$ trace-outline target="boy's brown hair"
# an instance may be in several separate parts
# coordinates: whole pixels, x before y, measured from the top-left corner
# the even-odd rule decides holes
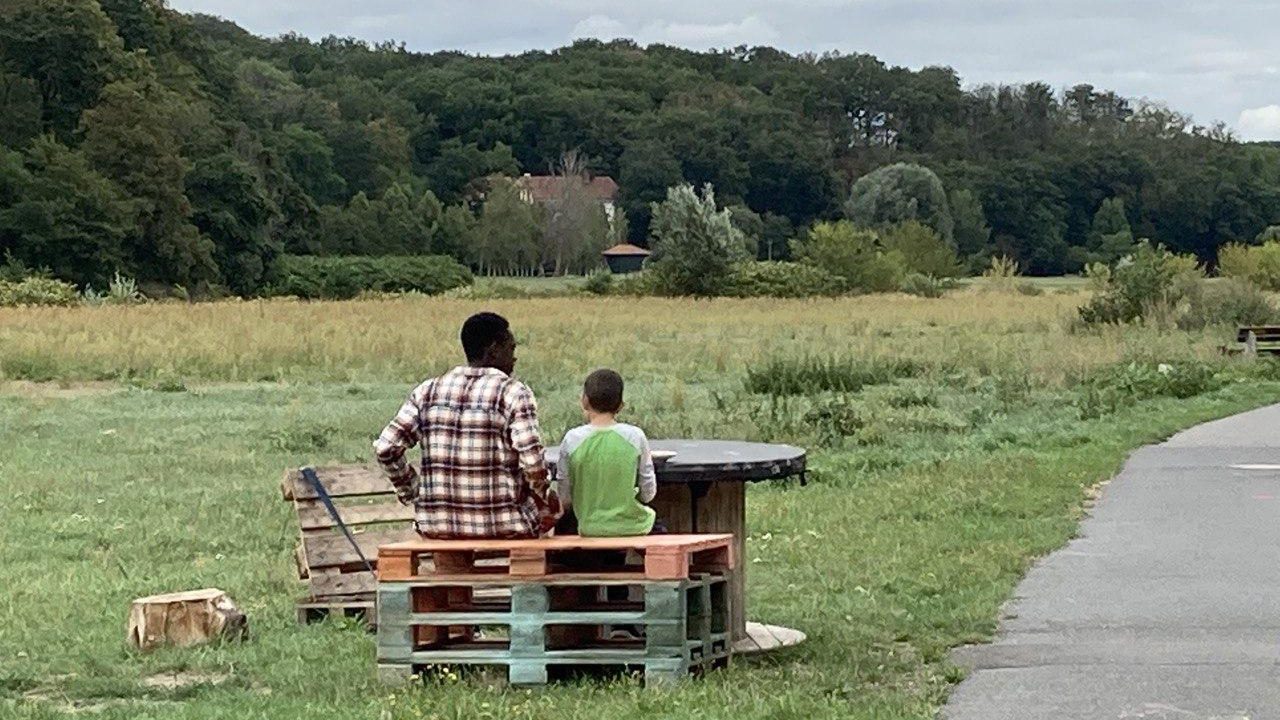
[[[613,370],[605,368],[594,371],[587,377],[584,386],[584,395],[590,408],[596,412],[603,413],[616,413],[621,409],[623,400],[624,383],[620,374]]]

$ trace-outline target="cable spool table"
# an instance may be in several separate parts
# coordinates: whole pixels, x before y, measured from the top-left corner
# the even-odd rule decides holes
[[[745,543],[747,534],[745,510],[745,483],[798,477],[803,483],[807,455],[803,449],[786,445],[735,441],[682,439],[651,441],[651,450],[675,452],[669,460],[654,463],[659,491],[652,505],[659,519],[674,533],[733,533],[741,570],[736,575],[731,587],[735,651],[756,652],[797,644],[805,639],[804,634],[791,629],[748,622],[745,607]],[[558,461],[558,447],[547,449],[547,461],[552,466]]]

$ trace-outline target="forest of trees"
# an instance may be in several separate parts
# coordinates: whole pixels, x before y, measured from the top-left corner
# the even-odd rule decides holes
[[[1083,85],[1059,91],[1041,84],[965,89],[951,68],[894,68],[866,54],[792,55],[766,47],[703,52],[622,42],[581,41],[557,50],[490,59],[451,52],[420,54],[390,43],[373,46],[352,39],[258,38],[225,20],[176,13],[159,0],[0,0],[0,261],[40,269],[79,284],[100,284],[119,271],[151,286],[256,294],[283,255],[450,255],[480,272],[579,271],[589,268],[606,240],[649,244],[652,206],[675,184],[709,185],[763,259],[782,259],[814,223],[845,218],[873,224],[902,209],[944,237],[968,263],[1006,254],[1037,275],[1075,272],[1146,237],[1211,263],[1226,242],[1252,242],[1267,226],[1280,223],[1280,146],[1236,143],[1221,127],[1196,127],[1178,112]],[[606,175],[618,181],[623,222],[607,228],[589,212],[528,207],[505,179],[525,174]]]

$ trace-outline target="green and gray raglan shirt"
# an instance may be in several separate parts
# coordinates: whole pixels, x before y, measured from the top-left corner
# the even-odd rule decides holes
[[[562,503],[573,508],[581,535],[602,537],[644,535],[653,529],[655,512],[645,505],[656,496],[656,478],[647,438],[642,430],[632,425],[618,423],[604,428],[585,425],[570,430],[562,440],[557,468],[558,492]]]

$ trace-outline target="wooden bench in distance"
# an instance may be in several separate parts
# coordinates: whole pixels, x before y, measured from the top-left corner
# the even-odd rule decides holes
[[[373,574],[367,571],[355,550],[337,527],[313,489],[296,469],[285,472],[281,486],[283,498],[294,505],[301,537],[294,554],[300,579],[306,583],[309,593],[297,605],[299,622],[310,622],[334,613],[372,620],[377,581]],[[351,530],[366,559],[376,567],[379,546],[409,540],[418,537],[413,527],[413,509],[399,503],[390,484],[378,469],[359,465],[316,467],[316,475],[333,500],[343,520]]]
[[[1273,355],[1280,354],[1280,326],[1240,326],[1237,332],[1237,342],[1242,343],[1244,352],[1251,355],[1262,354]]]
[[[379,548],[378,580],[385,582],[430,579],[481,579],[486,575],[507,575],[514,578],[551,579],[679,580],[697,573],[721,573],[735,569],[734,538],[731,534],[669,535],[627,537],[585,537],[573,535],[534,539],[473,539],[451,540],[421,538],[384,545]],[[642,556],[643,569],[620,565],[593,565],[583,563],[583,557],[616,555],[627,550]],[[506,554],[508,565],[483,565],[476,562],[477,554]],[[429,553],[433,561],[428,570],[421,560]]]

